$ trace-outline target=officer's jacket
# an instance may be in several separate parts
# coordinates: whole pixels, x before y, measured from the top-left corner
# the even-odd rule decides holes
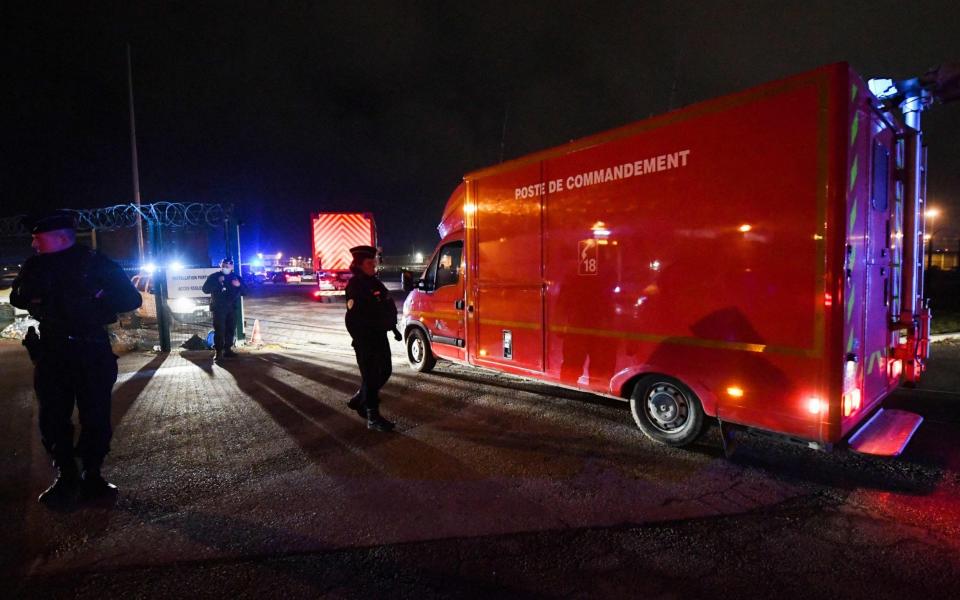
[[[345,291],[347,307],[345,320],[347,329],[354,340],[361,340],[383,336],[385,332],[392,330],[397,325],[397,312],[395,302],[384,285],[375,277],[368,276],[358,268],[354,268],[352,277],[348,283]]]
[[[40,322],[41,333],[57,335],[85,335],[103,331],[104,326],[117,320],[117,314],[134,310],[141,305],[141,296],[121,268],[108,257],[76,243],[69,248],[58,252],[34,255],[25,262],[11,289],[10,301],[12,305],[26,310]]]
[[[215,311],[234,310],[236,299],[240,296],[246,294],[246,287],[241,277],[232,271],[229,275],[224,275],[220,270],[209,275],[202,287],[203,292],[211,295],[211,303],[210,308]],[[234,280],[240,281],[241,286],[235,286],[230,283]],[[223,282],[219,282],[220,277],[223,277]]]

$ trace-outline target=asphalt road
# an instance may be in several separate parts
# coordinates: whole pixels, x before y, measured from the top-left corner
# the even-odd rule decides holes
[[[249,298],[248,311],[310,331],[299,342],[247,353],[222,367],[211,364],[208,353],[125,354],[114,396],[115,439],[104,471],[122,490],[113,507],[82,506],[67,512],[51,512],[34,501],[52,475],[38,440],[30,365],[16,343],[0,342],[0,589],[15,597],[609,597],[748,597],[859,598],[958,597],[960,584],[960,342],[937,343],[924,389],[898,392],[889,404],[919,411],[927,418],[905,455],[896,460],[871,459],[844,452],[826,454],[760,439],[748,439],[730,460],[723,458],[714,428],[692,449],[676,450],[654,445],[638,434],[625,404],[492,373],[443,364],[431,375],[416,375],[403,364],[401,345],[395,344],[395,375],[384,391],[384,412],[399,423],[396,434],[372,434],[344,404],[359,382],[342,326],[343,304],[315,304],[289,289]]]

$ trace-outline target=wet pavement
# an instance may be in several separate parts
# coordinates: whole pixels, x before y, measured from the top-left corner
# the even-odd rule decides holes
[[[114,506],[80,506],[64,512],[47,511],[34,500],[53,475],[38,439],[29,361],[17,343],[0,342],[0,542],[0,587],[19,597],[463,597],[488,596],[658,597],[957,597],[960,585],[960,342],[938,342],[924,389],[899,391],[889,404],[917,410],[927,418],[904,456],[896,460],[867,459],[848,452],[820,453],[759,438],[747,438],[730,460],[723,458],[715,428],[688,450],[656,446],[640,436],[624,403],[442,362],[435,373],[418,376],[404,365],[401,344],[395,344],[395,375],[384,391],[384,412],[399,423],[396,434],[373,434],[345,404],[359,382],[346,337],[334,326],[343,317],[341,305],[316,304],[310,322],[319,332],[302,344],[249,352],[219,367],[206,352],[123,355],[112,409],[116,434],[104,473],[122,489]]]

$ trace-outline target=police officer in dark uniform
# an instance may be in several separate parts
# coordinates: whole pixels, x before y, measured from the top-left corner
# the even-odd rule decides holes
[[[59,472],[55,482],[38,497],[43,504],[56,505],[73,499],[79,491],[84,500],[117,493],[116,487],[102,478],[101,468],[111,442],[111,392],[117,377],[117,357],[113,354],[105,325],[117,321],[117,313],[130,311],[140,307],[141,297],[121,268],[109,258],[76,243],[74,216],[66,211],[58,211],[34,220],[30,228],[37,255],[27,260],[13,284],[10,297],[11,305],[27,310],[40,323],[40,338],[33,331],[25,343],[35,364],[34,384],[39,404],[39,427],[43,444]],[[74,448],[72,415],[75,404],[79,412],[80,432],[78,446]],[[75,453],[82,459],[83,471],[78,473]]]
[[[347,329],[351,337],[362,379],[361,388],[347,404],[367,420],[368,429],[384,432],[392,431],[395,425],[381,416],[379,410],[379,391],[385,384],[392,373],[392,358],[387,333],[393,331],[396,340],[402,339],[397,329],[397,312],[395,304],[387,289],[376,276],[377,260],[377,249],[371,246],[358,246],[350,249],[354,259],[351,265],[352,276],[345,290],[347,309],[345,319]]]
[[[213,318],[214,331],[215,361],[237,356],[233,349],[236,327],[235,318],[237,299],[246,293],[246,288],[241,277],[233,271],[234,264],[232,258],[224,258],[220,263],[221,270],[209,275],[202,287],[203,292],[211,295],[210,308]]]

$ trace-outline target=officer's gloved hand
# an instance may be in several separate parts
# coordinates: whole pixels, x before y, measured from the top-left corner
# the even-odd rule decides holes
[[[397,342],[402,341],[402,336],[399,331],[395,326],[392,331],[393,331],[394,337]]]

